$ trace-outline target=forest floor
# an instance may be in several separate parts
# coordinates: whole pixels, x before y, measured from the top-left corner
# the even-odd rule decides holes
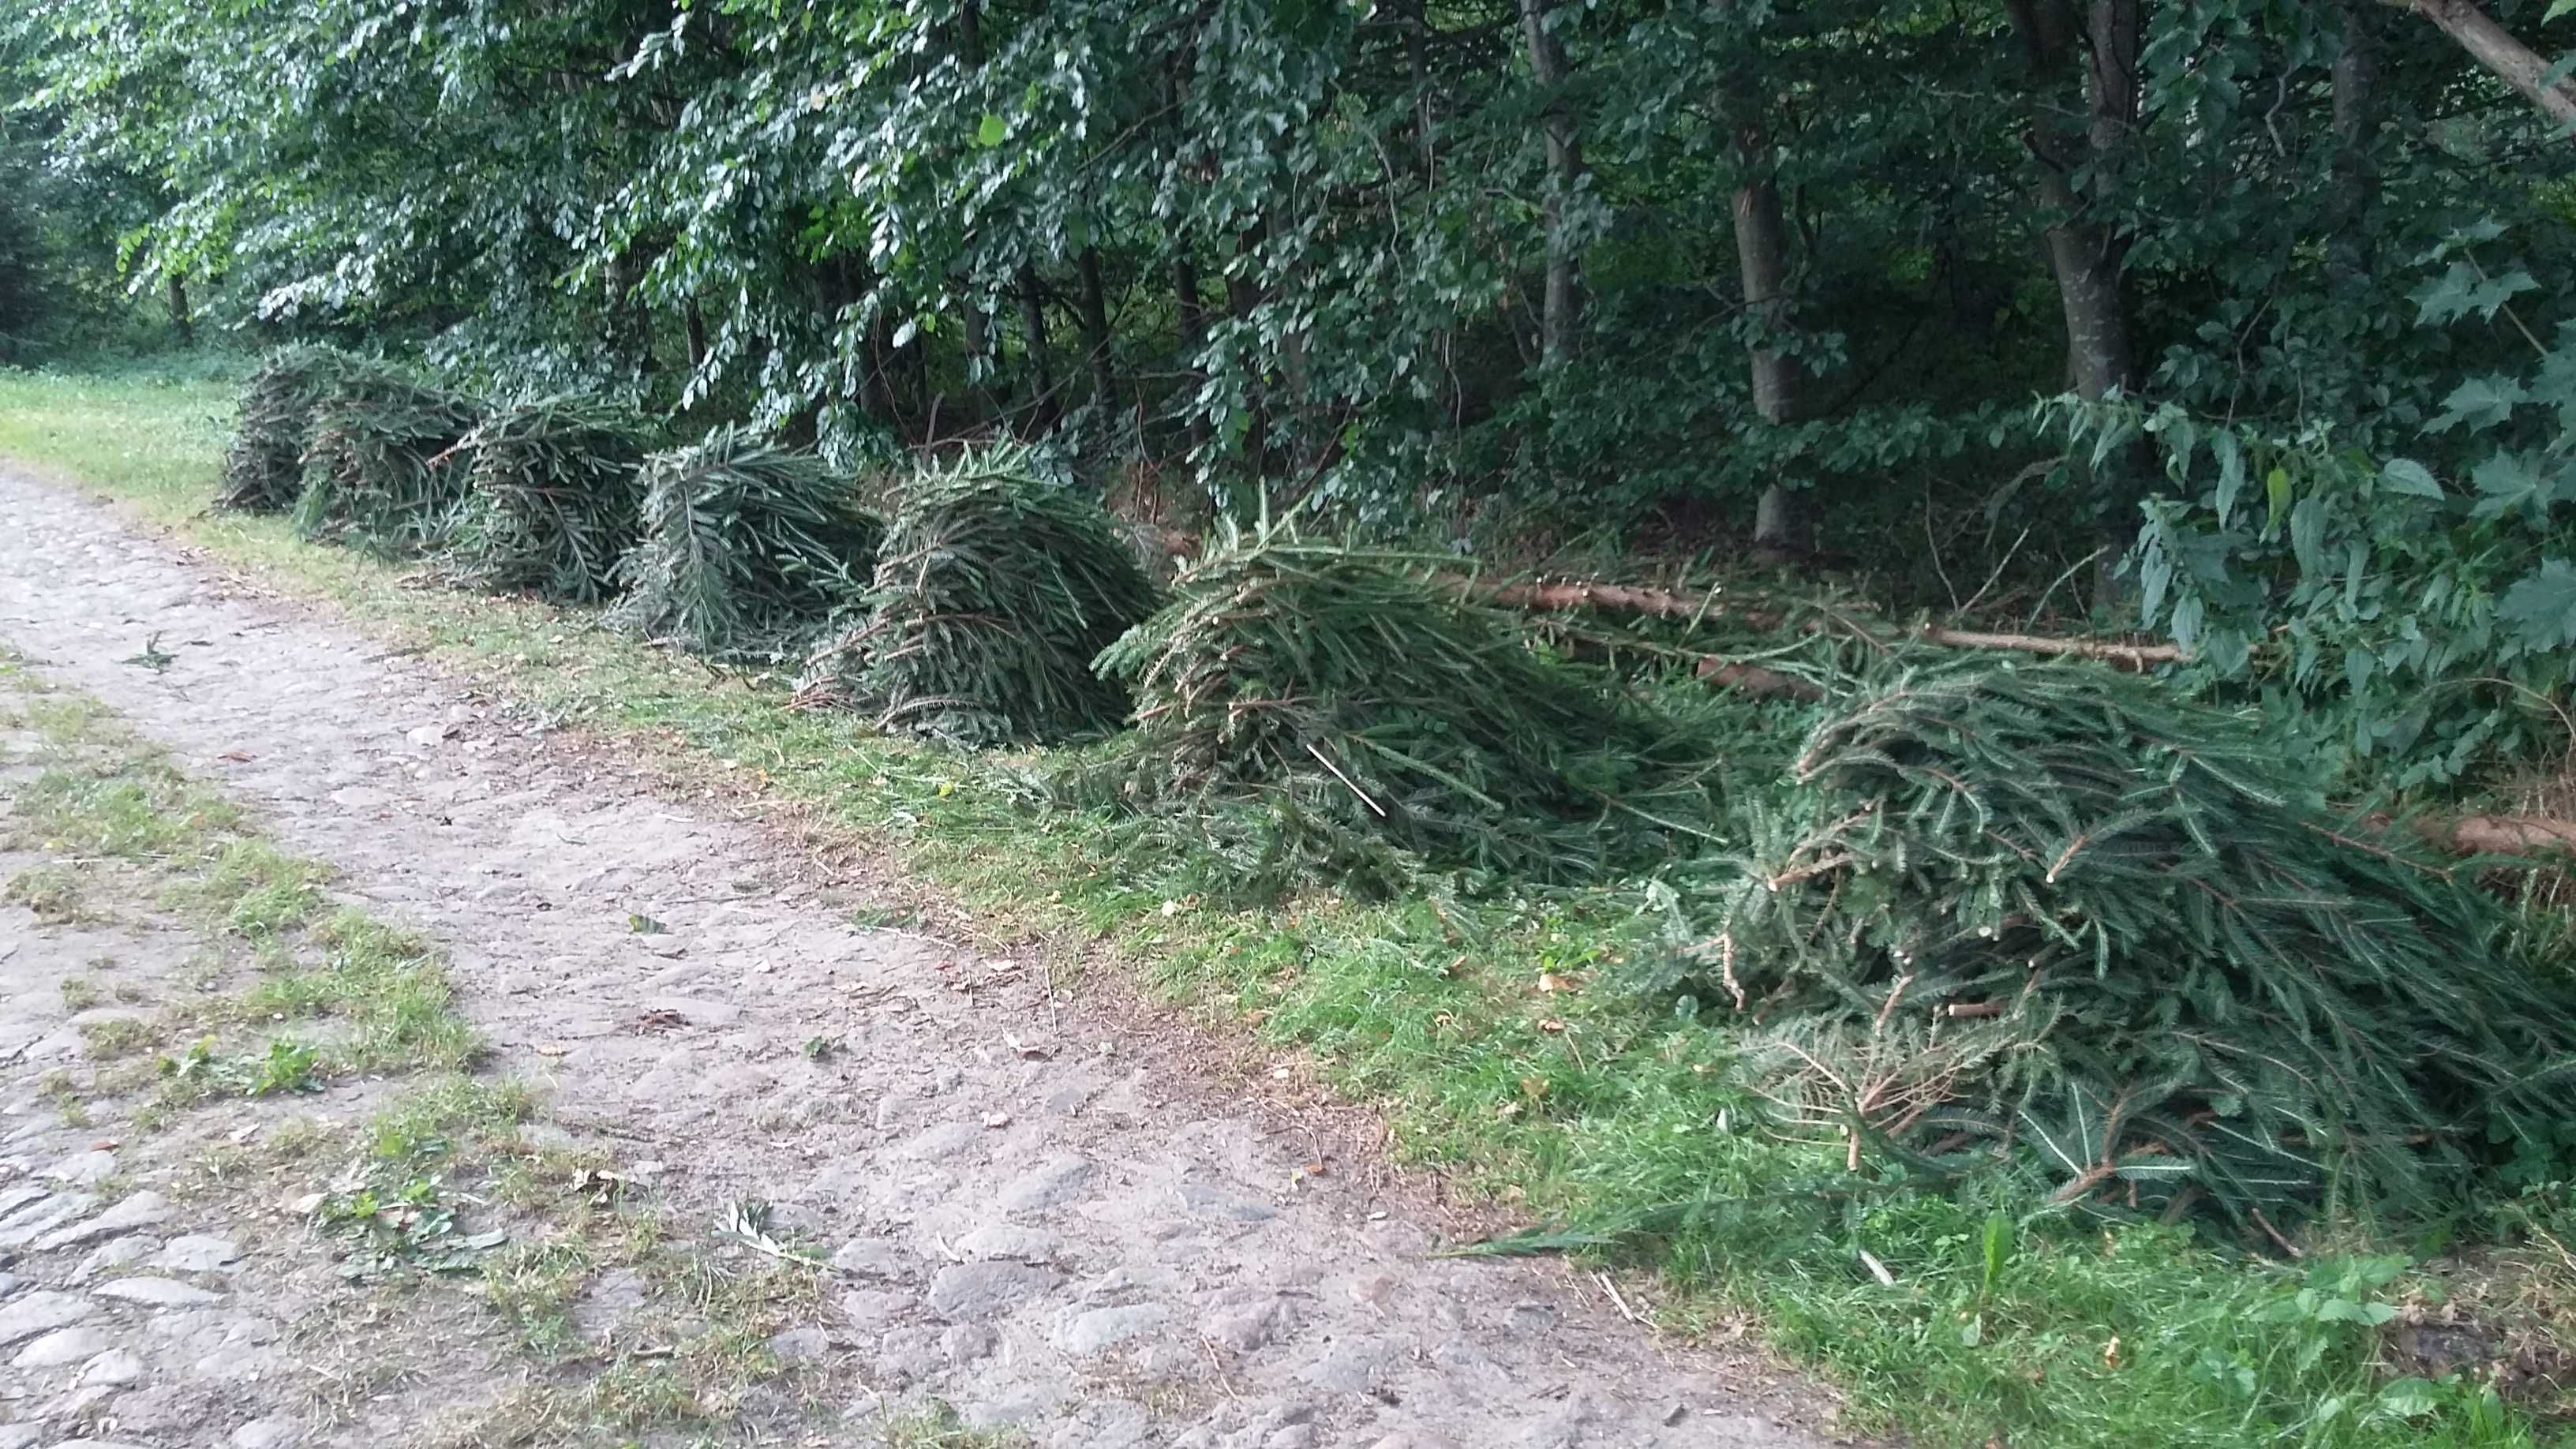
[[[1801,1443],[1804,1435],[1903,1434],[1924,1445],[2528,1447],[2569,1441],[2576,1227],[2563,1187],[2533,1187],[2504,1248],[2402,1252],[2325,1222],[2298,1263],[2228,1251],[2182,1229],[2079,1221],[2010,1189],[1820,1195],[1797,1187],[1842,1173],[1843,1148],[1760,1130],[1761,1106],[1729,1085],[1730,1036],[1615,984],[1641,925],[1633,900],[1552,891],[1228,904],[1204,863],[1138,856],[1105,820],[1042,805],[1047,757],[971,756],[884,739],[844,713],[790,709],[787,681],[634,644],[583,610],[449,590],[418,566],[300,542],[280,520],[208,511],[235,387],[222,360],[95,374],[1,373],[0,633],[53,696],[0,699],[14,802],[58,795],[67,769],[201,803],[212,833],[92,821],[93,847],[0,861],[0,958],[26,931],[140,933],[162,967],[84,965],[136,949],[76,942],[0,960],[0,1053],[46,1041],[50,1062],[0,1061],[0,1134],[45,1121],[49,1146],[0,1143],[0,1209],[21,1185],[118,1202],[145,1188],[187,1209],[137,1229],[145,1257],[98,1265],[257,1303],[269,1282],[348,1294],[342,1315],[263,1308],[285,1380],[236,1381],[220,1419],[126,1442],[222,1442],[234,1425],[280,1414],[311,1430],[372,1404],[415,1439],[496,1440],[783,1439],[863,1406],[889,1443],[979,1445],[973,1425],[1022,1406],[1032,1433],[1108,1443],[1140,1412],[1171,1443],[1207,1419],[1219,1443],[1524,1441],[1570,1426],[1597,1443]],[[1430,1260],[1431,1245],[1559,1222],[1657,1225],[1578,1259]],[[1030,1292],[998,1318],[963,1322],[931,1300],[961,1267]],[[71,1366],[0,1386],[16,1415],[113,1397]],[[255,1272],[216,1278],[150,1265],[179,1237],[227,1239]],[[0,1270],[76,1312],[88,1248]],[[1001,1194],[1069,1157],[1063,1201],[1023,1210]],[[1259,1347],[1230,1349],[1212,1315],[1238,1289]],[[187,1321],[117,1302],[63,1329]],[[103,1187],[24,1177],[78,1156]],[[79,834],[84,810],[51,805],[38,838]],[[1277,1215],[1194,1226],[1218,1202]],[[2502,1360],[2516,1406],[2497,1403],[2480,1375]]]
[[[822,862],[782,834],[626,766],[613,752],[127,528],[105,508],[19,474],[0,475],[0,636],[15,652],[0,686],[9,904],[0,908],[0,1244],[15,1255],[0,1315],[0,1444],[660,1442],[977,1443],[988,1426],[1058,1445],[1800,1445],[1829,1401],[1741,1354],[1676,1344],[1622,1318],[1614,1285],[1551,1261],[1429,1257],[1458,1230],[1331,1112],[1094,975],[1077,980],[1039,949],[926,920],[882,860]]]

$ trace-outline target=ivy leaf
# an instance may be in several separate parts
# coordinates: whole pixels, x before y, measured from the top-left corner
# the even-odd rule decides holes
[[[2397,458],[2389,460],[2382,468],[2381,479],[2384,486],[2395,492],[2412,496],[2441,499],[2446,496],[2428,468],[2412,459]]]
[[[2554,651],[2576,645],[2576,566],[2564,558],[2545,559],[2539,568],[2508,588],[2497,605],[2498,620],[2511,626],[2524,649],[2534,652]]]

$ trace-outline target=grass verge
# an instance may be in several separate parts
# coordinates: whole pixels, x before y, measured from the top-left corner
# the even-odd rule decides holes
[[[2576,1291],[2561,1243],[2576,1227],[2565,1184],[2535,1183],[2520,1205],[2515,1247],[2476,1260],[2356,1252],[2322,1234],[2294,1266],[2226,1256],[2178,1230],[2074,1220],[2001,1183],[1957,1198],[1860,1188],[1839,1173],[1841,1145],[1783,1139],[1763,1129],[1762,1104],[1733,1094],[1725,1036],[1594,982],[1638,942],[1642,923],[1619,901],[1581,896],[1364,902],[1314,895],[1256,913],[1208,904],[1192,863],[1129,853],[1099,821],[1036,809],[1019,762],[962,757],[865,735],[850,719],[788,709],[782,679],[720,671],[621,640],[584,612],[406,587],[404,571],[361,555],[301,546],[276,522],[208,514],[225,404],[220,389],[151,379],[0,376],[0,452],[101,491],[278,588],[338,604],[370,631],[477,677],[542,720],[589,731],[685,788],[759,796],[887,853],[993,932],[1040,932],[1075,947],[1096,940],[1160,989],[1314,1059],[1339,1089],[1382,1110],[1405,1153],[1531,1219],[1631,1223],[1630,1250],[1667,1274],[1659,1317],[1685,1331],[1748,1312],[1770,1343],[1843,1384],[1859,1430],[1904,1427],[1933,1444],[2165,1445],[2508,1446],[2542,1443],[2543,1428],[2456,1364],[2407,1358],[2393,1332],[2470,1299],[2513,1318],[2498,1336],[2561,1329]]]

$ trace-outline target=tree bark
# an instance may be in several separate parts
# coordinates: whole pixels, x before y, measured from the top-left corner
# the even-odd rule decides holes
[[[2380,17],[2372,0],[2345,0],[2341,6],[2342,48],[2332,66],[2332,125],[2335,147],[2327,220],[2329,273],[2342,282],[2366,282],[2370,277],[2372,257],[2371,237],[2365,219],[2379,192],[2379,177],[2372,149],[2379,118]]]
[[[991,317],[983,302],[972,293],[976,280],[971,275],[963,279],[969,291],[962,308],[962,338],[966,379],[966,405],[970,422],[979,422],[986,413],[991,375]],[[980,30],[980,12],[977,0],[963,0],[958,17],[958,53],[965,66],[979,71],[984,62]]]
[[[1227,278],[1228,309],[1232,320],[1248,329],[1261,302],[1261,288],[1253,273],[1265,236],[1265,224],[1257,219],[1237,235],[1236,265]],[[1245,457],[1255,476],[1266,474],[1268,467],[1268,415],[1256,345],[1245,348],[1245,387],[1250,415],[1244,438]]]
[[[2448,35],[2482,65],[2531,102],[2562,129],[2576,124],[2576,77],[2562,77],[2550,85],[2541,84],[2550,64],[2485,13],[2473,0],[2387,0],[2425,18]]]
[[[1098,253],[1096,247],[1085,247],[1077,256],[1077,268],[1081,322],[1084,329],[1093,407],[1104,419],[1116,408],[1116,381],[1108,315]]]
[[[195,338],[192,308],[184,276],[173,272],[167,279],[167,296],[171,325],[180,346],[184,348],[194,347]]]
[[[709,347],[706,323],[699,303],[693,297],[684,304],[682,316],[684,339],[688,360],[693,376],[703,369],[708,359]]]
[[[1181,240],[1173,237],[1172,283],[1176,302],[1182,384],[1189,397],[1187,438],[1194,449],[1207,441],[1208,431],[1205,417],[1196,404],[1197,394],[1205,378],[1198,365],[1206,340],[1205,306],[1201,296],[1201,281],[1197,264]]]
[[[1049,363],[1047,327],[1040,284],[1033,267],[1025,264],[1018,271],[1018,289],[1024,329],[1027,364],[1033,390],[1032,400],[1034,432],[1041,435],[1051,432],[1061,411]]]
[[[2129,143],[2137,117],[2136,65],[2142,36],[2140,0],[2089,0],[2080,16],[2072,0],[2007,0],[2028,48],[2034,76],[2028,144],[2036,159],[2041,199],[2055,219],[2043,239],[2061,299],[2074,391],[2087,401],[2136,390],[2139,381],[2131,340],[2122,242],[2093,216],[2073,180],[2078,171],[2090,171],[2093,190],[2117,185],[2118,162]],[[2115,569],[2136,537],[2136,513],[2153,471],[2143,440],[2106,458],[2090,480],[2104,553],[2096,574],[2097,592],[2108,597],[2117,591]],[[2080,62],[2083,126],[2062,119],[2069,113],[2067,73]]]
[[[1567,79],[1568,64],[1562,42],[1545,24],[1555,0],[1519,0],[1533,77],[1550,98],[1543,121],[1549,174],[1543,206],[1546,237],[1546,266],[1541,317],[1541,363],[1552,369],[1571,355],[1579,293],[1568,212],[1583,170],[1582,152],[1573,121],[1560,92]]]

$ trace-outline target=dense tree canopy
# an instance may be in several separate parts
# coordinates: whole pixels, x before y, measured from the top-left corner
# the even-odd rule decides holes
[[[818,441],[840,459],[989,429],[1055,437],[1092,480],[1249,507],[1304,499],[1360,522],[1590,529],[1853,554],[1902,586],[2029,574],[2020,610],[2118,605],[2187,644],[2204,676],[2304,697],[2363,753],[2404,753],[2410,779],[2446,779],[2533,735],[2532,697],[2563,693],[2576,626],[2575,458],[2574,84],[2546,59],[2576,36],[2565,0],[2285,3],[2281,0],[1699,0],[30,0],[6,40],[20,100],[0,167],[34,167],[83,198],[49,226],[107,239],[141,294],[178,287],[210,325],[412,345],[510,391],[579,385]],[[0,214],[0,307],[8,305],[26,195]]]

